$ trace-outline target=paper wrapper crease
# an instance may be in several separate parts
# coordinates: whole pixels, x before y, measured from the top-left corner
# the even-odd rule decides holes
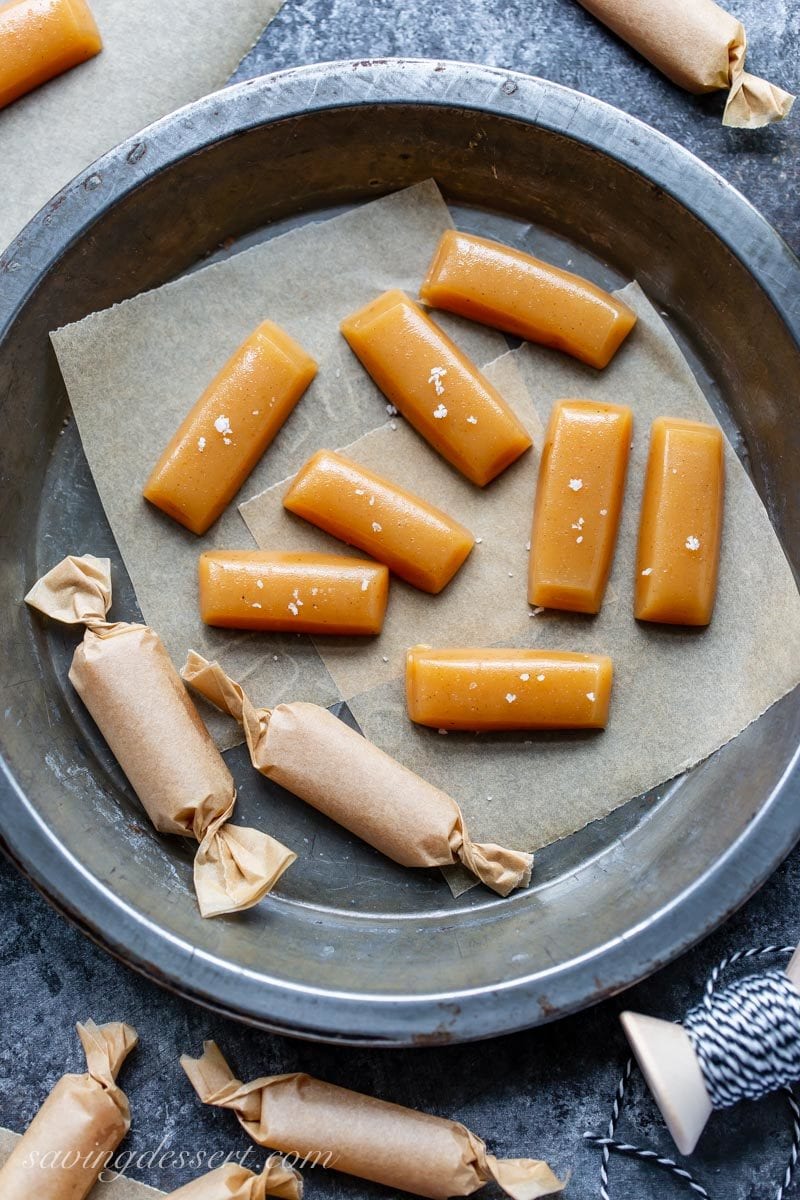
[[[491,889],[503,895],[530,882],[532,855],[470,840],[459,805],[448,795],[417,776],[323,708],[304,702],[282,704],[271,710],[254,708],[242,689],[217,665],[190,651],[182,673],[184,680],[212,703],[236,719],[243,727],[252,763],[258,771],[307,802],[393,860],[407,867],[443,867],[461,863]]]
[[[332,1085],[301,1073],[262,1078],[245,1085],[236,1079],[215,1043],[207,1042],[200,1060],[184,1056],[180,1061],[202,1103],[232,1110],[250,1137],[260,1145],[295,1153],[309,1161],[388,1186],[436,1200],[470,1195],[492,1179],[514,1200],[531,1200],[562,1191],[564,1185],[542,1160],[499,1160],[489,1154],[483,1141],[459,1123],[423,1113]]]
[[[5,1200],[77,1200],[86,1197],[129,1129],[131,1121],[127,1097],[116,1084],[116,1077],[125,1059],[138,1041],[136,1030],[117,1022],[98,1026],[91,1020],[77,1026],[87,1063],[87,1074],[66,1074],[58,1080],[27,1129],[0,1170],[0,1196]]]
[[[780,120],[789,114],[795,96],[744,70],[746,34],[740,22],[711,0],[579,0],[584,7],[646,58],[673,82],[694,94],[723,89],[729,90],[722,123],[732,127],[755,128]]]
[[[276,1197],[280,1200],[301,1200],[303,1193],[303,1183],[299,1173],[276,1157],[271,1157],[259,1175],[238,1164],[228,1163],[192,1181],[169,1195],[171,1200],[264,1200],[268,1197]]]
[[[66,558],[37,582],[25,598],[28,604],[61,623],[86,625],[86,634],[74,653],[69,677],[158,831],[197,838],[199,845],[194,864],[194,883],[203,917],[249,908],[265,895],[297,856],[265,833],[228,824],[237,797],[233,779],[194,706],[158,635],[149,626],[105,620],[111,601],[110,561],[87,556]]]

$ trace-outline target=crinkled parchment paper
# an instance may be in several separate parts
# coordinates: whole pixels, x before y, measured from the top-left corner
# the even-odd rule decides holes
[[[51,336],[92,473],[147,624],[156,629],[179,668],[189,647],[220,663],[228,674],[243,683],[257,707],[300,699],[328,705],[340,695],[311,641],[305,638],[209,629],[200,622],[197,595],[197,556],[212,547],[245,548],[255,545],[233,503],[207,534],[200,539],[145,502],[140,492],[157,458],[187,411],[238,344],[265,317],[278,322],[319,361],[321,371],[242,490],[240,501],[293,473],[322,444],[339,447],[386,421],[386,404],[337,331],[340,319],[391,285],[415,292],[441,233],[452,221],[435,184],[426,183],[369,204],[326,222],[308,225],[58,331]],[[498,333],[449,317],[443,322],[473,359],[484,363],[502,353],[507,343]],[[208,713],[213,732],[222,748],[241,741],[240,729],[221,715]],[[78,546],[75,553],[92,552],[91,546]]]
[[[486,373],[503,389],[541,447],[541,429],[556,398],[586,397],[630,405],[634,413],[634,439],[615,564],[603,607],[597,618],[551,611],[529,616],[526,601],[527,550],[535,480],[535,461],[529,454],[481,493],[469,487],[410,430],[377,429],[346,448],[351,457],[418,488],[483,537],[452,585],[432,601],[394,581],[384,635],[369,647],[342,649],[318,642],[322,658],[367,736],[459,800],[473,835],[532,850],[570,833],[707,756],[731,738],[800,680],[800,600],[790,569],[758,495],[731,446],[726,442],[727,493],[717,607],[709,629],[695,631],[635,623],[632,613],[637,525],[651,421],[660,414],[715,422],[714,415],[667,328],[636,284],[621,293],[640,315],[635,332],[602,374],[557,353],[527,344],[490,365]],[[403,648],[418,641],[451,644],[501,644],[605,652],[615,659],[615,681],[610,724],[604,733],[476,735],[452,733],[445,737],[407,721],[403,695]],[[282,485],[242,506],[243,514],[260,545],[313,547],[334,547],[336,542],[281,510]],[[530,399],[519,397],[519,382],[525,383]],[[530,419],[531,402],[542,424]]]
[[[101,154],[165,114],[220,87],[280,7],[280,0],[145,0],[89,0],[105,43],[101,54],[0,110],[0,162],[3,166],[0,211],[0,251],[59,189]]]

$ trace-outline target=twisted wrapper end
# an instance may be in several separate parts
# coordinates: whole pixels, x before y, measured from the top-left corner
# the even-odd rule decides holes
[[[221,711],[231,716],[242,726],[251,759],[255,763],[258,744],[266,729],[269,719],[269,710],[257,710],[246,696],[240,685],[231,680],[216,662],[210,662],[191,649],[180,673],[185,682]]]
[[[112,597],[110,560],[89,555],[79,556],[69,555],[35,583],[25,597],[25,603],[50,617],[64,624],[83,624],[90,628],[106,624],[105,618],[111,605]]]
[[[560,1180],[543,1160],[519,1159],[499,1159],[486,1153],[484,1147],[478,1161],[478,1166],[481,1173],[486,1172],[486,1181],[493,1179],[512,1200],[532,1200],[562,1192],[569,1179]]]
[[[740,25],[740,37],[729,46],[730,91],[728,95],[722,120],[724,126],[739,128],[760,128],[785,118],[791,110],[795,100],[794,96],[773,84],[744,70],[744,63],[746,52],[746,33]]]
[[[119,1110],[125,1123],[126,1132],[130,1125],[130,1111],[127,1096],[116,1084],[116,1078],[126,1058],[138,1043],[138,1035],[135,1029],[121,1022],[113,1022],[98,1026],[91,1019],[83,1023],[78,1023],[76,1028],[86,1056],[88,1075],[101,1086]]]
[[[229,809],[212,822],[203,835],[194,862],[194,882],[201,916],[211,917],[245,910],[253,906],[271,891],[277,881],[296,860],[297,854],[274,838],[256,829],[226,824],[233,810],[232,804]]]
[[[454,848],[454,856],[483,883],[503,897],[519,887],[527,887],[530,882],[534,859],[532,853],[512,850],[493,843],[478,843],[471,840],[467,832],[462,815],[461,824],[462,844]]]

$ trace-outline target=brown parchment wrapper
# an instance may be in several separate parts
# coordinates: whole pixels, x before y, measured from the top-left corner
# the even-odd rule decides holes
[[[128,1099],[115,1082],[123,1062],[138,1040],[137,1032],[128,1025],[116,1022],[98,1026],[91,1020],[76,1027],[87,1059],[87,1074],[65,1074],[54,1086],[26,1131],[0,1170],[0,1198],[8,1200],[84,1200],[131,1126]]]
[[[169,1194],[170,1200],[264,1200],[272,1195],[282,1200],[301,1200],[303,1193],[303,1184],[301,1175],[278,1158],[270,1157],[260,1175],[238,1164],[228,1163],[192,1181],[188,1184]]]
[[[105,621],[111,602],[110,561],[88,555],[67,557],[35,584],[24,600],[31,606],[60,622],[87,626],[83,642],[75,649],[69,677],[158,831],[197,838],[199,845],[194,865],[194,882],[201,914],[207,917],[249,908],[265,895],[297,856],[276,840],[257,830],[228,825],[236,797],[233,779],[187,693],[158,635],[148,625]]]
[[[514,1200],[530,1200],[560,1192],[564,1185],[543,1161],[526,1159],[500,1160],[489,1154],[483,1141],[458,1122],[436,1117],[332,1085],[301,1073],[259,1078],[246,1085],[237,1080],[215,1043],[206,1041],[201,1059],[183,1056],[180,1061],[201,1102],[233,1111],[250,1137],[260,1145],[297,1154],[308,1161],[434,1200],[470,1195],[492,1179]]]
[[[757,128],[783,119],[789,112],[796,97],[744,70],[747,34],[739,21],[711,0],[579,0],[584,7],[640,53],[677,85],[693,93],[702,93],[722,89],[729,89],[723,120],[724,125],[745,128]]]
[[[190,651],[181,675],[188,684],[243,726],[250,757],[256,769],[310,804],[396,862],[409,867],[443,867],[461,863],[491,889],[503,896],[530,882],[532,855],[488,843],[475,843],[469,837],[463,815],[456,801],[409,770],[325,709],[305,701],[279,705],[273,709],[255,709],[241,688],[217,665]]]

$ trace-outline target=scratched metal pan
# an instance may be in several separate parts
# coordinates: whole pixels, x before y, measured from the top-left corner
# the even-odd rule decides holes
[[[52,200],[0,260],[0,606],[0,734],[5,765],[0,792],[0,831],[9,855],[62,912],[111,952],[152,979],[211,1008],[265,1028],[314,1039],[390,1046],[482,1038],[551,1020],[636,982],[706,935],[761,884],[800,836],[797,759],[800,702],[790,695],[716,755],[669,786],[540,853],[532,889],[502,901],[480,888],[454,901],[438,875],[399,869],[251,771],[240,749],[229,756],[241,790],[240,820],[271,830],[302,855],[269,898],[246,915],[202,922],[190,886],[193,845],[154,834],[93,725],[69,689],[65,675],[77,635],[44,625],[20,603],[33,578],[67,552],[88,550],[113,557],[116,617],[138,618],[136,602],[91,482],[47,332],[179,275],[233,241],[234,248],[433,175],[452,201],[461,224],[509,239],[530,223],[554,259],[571,258],[607,286],[636,276],[669,319],[748,466],[791,560],[800,562],[798,379],[800,375],[800,266],[778,236],[737,192],[677,145],[613,108],[541,80],[458,63],[383,61],[325,64],[258,79],[211,96],[168,117],[104,157]]]

